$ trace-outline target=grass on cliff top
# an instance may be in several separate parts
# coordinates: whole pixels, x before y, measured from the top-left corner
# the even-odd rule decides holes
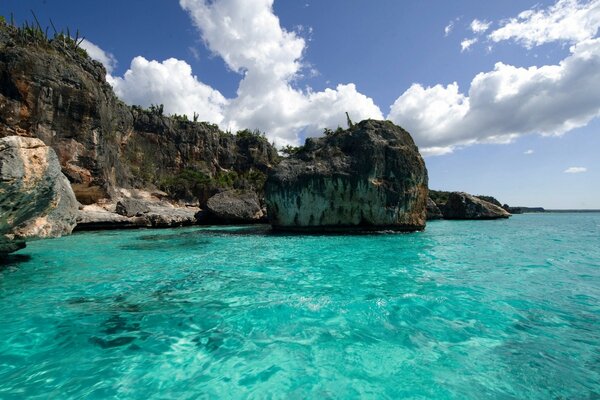
[[[34,13],[32,12],[34,22],[25,21],[19,26],[14,21],[12,14],[9,22],[5,17],[0,15],[0,29],[4,30],[18,43],[22,45],[34,45],[38,46],[60,48],[67,51],[73,51],[80,56],[85,58],[89,58],[87,51],[80,46],[85,37],[80,36],[79,30],[76,30],[74,39],[68,27],[64,30],[58,31],[50,19],[51,26],[42,27]],[[52,33],[49,32],[52,28]]]

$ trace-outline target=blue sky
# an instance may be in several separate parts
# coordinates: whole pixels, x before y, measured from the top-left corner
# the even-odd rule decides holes
[[[345,110],[356,120],[367,117],[392,119],[410,131],[426,158],[432,188],[490,194],[511,205],[544,206],[548,208],[600,208],[600,38],[600,0],[407,1],[215,0],[78,2],[55,0],[2,0],[0,13],[19,22],[30,18],[32,9],[42,24],[80,30],[88,41],[88,52],[109,66],[109,81],[125,102],[139,104],[164,103],[168,113],[201,113],[201,118],[217,123],[224,129],[259,128],[278,144],[298,144],[307,136],[317,135],[326,127],[345,126]]]

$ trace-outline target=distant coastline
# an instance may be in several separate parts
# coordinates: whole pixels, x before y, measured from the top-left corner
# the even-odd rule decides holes
[[[599,213],[600,209],[548,209],[543,212],[550,213]]]

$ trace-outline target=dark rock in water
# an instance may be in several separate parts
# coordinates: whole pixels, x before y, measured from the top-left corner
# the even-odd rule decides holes
[[[198,216],[201,223],[215,224],[222,223],[236,223],[243,224],[265,222],[265,216],[260,204],[259,199],[255,192],[249,191],[228,190],[217,194],[208,199],[206,213],[200,213]]]
[[[428,197],[427,202],[426,210],[427,212],[427,220],[431,220],[442,219],[443,215],[440,209],[432,199]]]
[[[379,230],[413,231],[424,229],[426,222],[426,207],[428,195],[428,179],[425,164],[409,133],[389,121],[365,120],[344,131],[337,131],[318,139],[307,139],[305,146],[294,155],[283,161],[269,173],[265,189],[269,220],[275,230],[322,231]]]
[[[116,205],[115,212],[120,215],[130,217],[137,216],[141,216],[145,213],[149,213],[150,209],[147,203],[142,200],[135,199],[129,198],[125,198],[118,201]]]
[[[509,213],[501,207],[483,200],[478,197],[473,196],[463,192],[451,192],[446,203],[442,209],[443,215],[445,219],[489,219],[508,218],[511,214]]]
[[[14,136],[0,138],[0,253],[9,253],[24,247],[24,239],[32,238],[56,237],[70,233],[75,225],[78,205],[72,190],[66,178],[61,172],[60,164],[54,151],[39,139]]]

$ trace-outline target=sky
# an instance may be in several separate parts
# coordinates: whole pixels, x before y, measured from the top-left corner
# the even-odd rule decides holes
[[[431,188],[492,195],[505,204],[554,208],[600,208],[600,0],[506,0],[500,1],[448,0],[301,0],[115,0],[93,1],[39,0],[2,0],[0,14],[19,23],[32,19],[32,10],[42,25],[81,31],[87,52],[107,67],[107,79],[124,102],[137,105],[164,104],[166,113],[197,114],[225,130],[260,129],[278,146],[303,144],[305,137],[321,136],[324,128],[346,127],[346,111],[355,122],[365,118],[390,119],[410,132],[426,160]]]

